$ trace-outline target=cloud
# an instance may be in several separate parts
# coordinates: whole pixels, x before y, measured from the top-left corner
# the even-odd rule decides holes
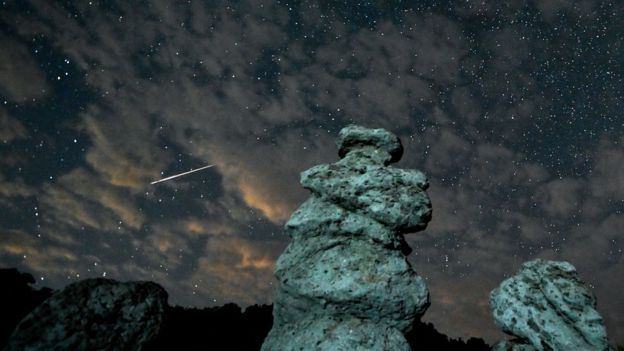
[[[493,0],[489,0],[485,1],[481,0],[467,0],[455,4],[455,10],[461,17],[472,17],[488,19],[497,18],[506,19],[517,16],[519,11],[525,4],[521,1],[510,1],[503,3]]]
[[[414,23],[404,37],[389,23],[382,24],[385,38],[378,33],[363,30],[348,39],[349,46],[370,48],[358,53],[356,65],[379,68],[378,72],[352,82],[323,74],[324,68],[331,64],[327,59],[341,50],[341,44],[321,50],[315,62],[302,70],[312,85],[315,80],[319,84],[308,91],[302,89],[311,87],[298,72],[296,78],[285,74],[277,83],[283,88],[284,96],[268,95],[262,82],[257,82],[253,59],[258,59],[265,48],[278,46],[288,38],[276,24],[285,23],[285,17],[271,10],[271,22],[255,11],[241,23],[235,22],[228,13],[217,13],[212,16],[210,30],[202,36],[179,29],[182,20],[176,16],[163,17],[163,26],[153,27],[150,15],[121,7],[122,20],[110,27],[110,22],[95,15],[90,25],[97,40],[86,40],[83,29],[71,24],[54,40],[85,71],[88,82],[99,91],[113,99],[106,109],[92,105],[84,115],[82,125],[94,144],[87,152],[86,161],[111,184],[140,191],[154,170],[162,169],[165,162],[175,156],[157,149],[156,121],[167,120],[168,133],[180,145],[199,157],[214,160],[232,190],[240,191],[248,206],[260,209],[265,216],[276,223],[282,223],[304,195],[295,182],[288,182],[290,191],[279,191],[283,186],[278,179],[298,179],[297,174],[307,167],[292,163],[301,147],[287,148],[302,143],[297,139],[299,130],[288,129],[277,147],[262,143],[252,144],[243,137],[250,132],[259,134],[282,123],[304,118],[311,113],[310,93],[330,90],[331,94],[324,94],[317,100],[329,109],[353,100],[339,93],[350,91],[345,84],[351,84],[364,99],[356,105],[343,106],[343,111],[361,116],[369,114],[371,106],[377,106],[380,116],[389,116],[403,124],[410,123],[404,116],[424,97],[431,97],[430,88],[416,73],[446,83],[458,69],[458,59],[463,49],[457,27],[444,17],[432,17],[423,21],[415,17],[410,20]],[[128,55],[143,49],[138,46],[146,41],[159,48],[145,63],[161,68],[152,75],[167,84],[157,84],[137,72],[137,67],[118,65],[122,61],[132,62]],[[211,83],[201,91],[193,77],[204,70],[209,77],[223,76],[226,71],[233,73],[218,85]],[[334,151],[328,134],[309,139],[306,147],[317,152]],[[377,79],[384,70],[398,64],[403,81],[388,79],[386,84],[379,85]],[[128,26],[139,26],[142,40],[114,31]],[[40,4],[41,10],[60,20],[62,11],[52,6]],[[409,46],[417,47],[416,51],[390,56],[382,53]],[[435,46],[437,51],[419,52],[437,37],[444,44]],[[188,132],[202,138],[202,145],[188,145]],[[288,64],[289,53],[281,64],[285,73],[292,69]],[[407,93],[415,102],[406,105],[403,97]],[[48,31],[60,25],[56,21],[50,21]],[[86,16],[92,10],[84,6],[81,10]],[[228,159],[242,160],[236,165],[229,164]],[[239,145],[232,145],[231,138],[239,138]],[[159,35],[171,40],[155,41]],[[160,13],[155,7],[147,12]],[[410,57],[418,57],[414,65]],[[117,87],[124,87],[122,96]],[[137,81],[142,88],[135,88]]]
[[[142,254],[147,256],[150,262],[165,266],[169,269],[174,269],[179,267],[182,262],[183,256],[187,255],[190,251],[190,247],[191,243],[183,231],[181,231],[179,226],[174,223],[173,225],[161,224],[155,225],[151,227],[148,235],[144,241],[139,243],[142,248]]]
[[[0,252],[3,258],[1,263],[12,262],[19,262],[20,268],[24,266],[26,270],[46,274],[62,274],[67,271],[68,262],[77,262],[78,258],[75,253],[67,248],[45,242],[41,238],[37,238],[32,234],[19,230],[3,229],[0,233],[2,240],[0,240]]]
[[[373,31],[363,28],[351,34],[347,31],[340,31],[340,22],[333,23],[340,36],[328,37],[328,44],[321,46],[305,62],[305,66],[297,72],[300,90],[313,105],[326,109],[339,116],[344,115],[361,123],[376,123],[379,127],[394,128],[400,127],[411,128],[414,122],[412,116],[416,113],[425,114],[436,99],[435,92],[437,84],[449,84],[458,80],[460,71],[459,60],[468,50],[457,25],[445,17],[433,15],[424,18],[410,14],[404,18],[404,24],[399,28],[389,21],[380,22],[377,30]],[[297,63],[307,54],[291,50],[285,62]]]
[[[106,181],[116,186],[127,187],[134,193],[144,190],[147,182],[177,156],[159,147],[160,138],[168,138],[182,150],[217,164],[231,190],[240,191],[248,206],[259,208],[272,221],[284,221],[294,204],[289,191],[279,195],[272,191],[280,186],[273,183],[285,175],[292,177],[294,167],[273,167],[261,161],[272,152],[274,164],[281,164],[285,155],[279,147],[274,153],[265,146],[257,146],[243,138],[251,133],[261,133],[268,126],[275,127],[278,122],[285,123],[306,109],[290,108],[292,100],[284,100],[266,93],[263,82],[257,82],[253,61],[258,60],[267,46],[279,46],[287,37],[275,23],[284,23],[283,10],[266,5],[266,13],[256,10],[241,22],[228,13],[216,13],[209,18],[210,28],[203,28],[193,16],[191,27],[207,31],[201,34],[179,29],[185,17],[178,14],[161,17],[164,23],[154,27],[152,14],[162,15],[156,7],[143,12],[122,5],[121,10],[123,21],[115,21],[112,28],[108,20],[95,15],[90,25],[96,40],[87,40],[87,34],[78,26],[70,23],[54,41],[86,72],[87,81],[105,97],[111,99],[106,107],[91,105],[82,117],[82,128],[90,137],[94,145],[87,150],[86,160]],[[131,55],[143,49],[142,44],[152,42],[158,49],[144,64],[160,68],[153,71],[153,76],[168,83],[162,85],[140,74],[137,67],[118,63],[133,61]],[[207,76],[210,81],[224,79],[218,84],[211,82],[201,91],[195,78],[198,74]],[[62,9],[39,3],[44,11],[60,21]],[[129,26],[142,28],[137,33],[143,40],[117,32]],[[201,138],[195,145],[188,145],[188,134]],[[61,25],[57,21],[49,21],[50,31]],[[227,159],[242,159],[238,165],[231,165]],[[166,124],[167,129],[163,134],[157,129]],[[86,14],[91,10],[85,6],[79,9]],[[166,39],[156,43],[159,35]],[[231,142],[240,138],[238,145]]]
[[[473,155],[475,151],[469,141],[459,136],[451,128],[444,128],[438,133],[431,133],[427,135],[429,144],[433,146],[430,150],[425,166],[428,171],[431,172],[430,177],[434,177],[445,173],[449,173],[448,170],[463,167],[470,162],[469,158]]]
[[[39,70],[38,65],[25,45],[5,35],[0,34],[0,47],[4,48],[0,54],[0,95],[4,95],[6,99],[16,102],[23,102],[44,96],[49,92],[49,88],[43,73]]]
[[[21,180],[11,181],[7,180],[5,176],[0,172],[0,194],[3,198],[26,197],[34,195],[36,192],[35,188],[26,184]]]
[[[283,244],[267,242],[253,242],[242,238],[221,236],[212,238],[208,241],[205,254],[198,260],[198,270],[186,281],[187,286],[203,296],[209,296],[219,304],[229,301],[236,301],[244,305],[270,302],[273,291],[273,284],[276,280],[273,276],[274,261],[279,253],[283,248]],[[205,305],[206,301],[198,298],[199,305]]]
[[[182,221],[184,223],[176,224],[183,228],[186,233],[190,235],[208,235],[212,236],[221,235],[226,235],[235,232],[235,227],[231,224],[229,224],[224,221],[219,224],[218,220],[224,217],[220,217],[212,218],[210,219],[188,218]]]
[[[82,127],[89,136],[93,145],[88,150],[86,156],[87,163],[104,179],[113,186],[128,188],[133,192],[143,191],[150,181],[158,178],[158,170],[163,169],[166,162],[167,157],[172,158],[171,153],[157,147],[157,134],[149,125],[149,119],[140,117],[140,115],[148,112],[136,105],[130,103],[122,110],[111,108],[106,109],[92,105],[82,117]],[[116,123],[110,123],[112,119]]]
[[[601,194],[600,191],[587,191],[592,185],[605,184],[607,188],[619,175],[617,167],[599,167],[602,161],[600,157],[595,157],[592,178],[555,178],[542,166],[534,162],[528,162],[525,155],[505,147],[484,141],[472,142],[469,136],[462,136],[444,127],[425,132],[420,142],[429,145],[424,164],[418,165],[408,161],[406,167],[421,168],[430,178],[429,194],[434,208],[432,222],[425,232],[407,236],[408,241],[415,251],[409,258],[417,272],[426,277],[431,290],[433,306],[424,317],[450,336],[466,338],[475,335],[484,336],[490,343],[502,337],[490,318],[487,303],[489,291],[495,287],[506,277],[516,272],[523,261],[539,257],[570,261],[581,271],[597,271],[614,265],[623,256],[614,240],[619,224],[614,218],[599,219],[607,213],[601,210],[583,218],[587,223],[579,223],[582,206],[593,208],[604,201],[592,194]],[[609,277],[601,276],[601,283],[591,280],[602,300],[613,301],[613,296],[605,288],[611,285]],[[591,152],[610,160],[617,159],[610,143],[604,142]],[[405,157],[419,146],[407,144]],[[603,254],[603,259],[597,259],[588,252]],[[462,325],[462,331],[457,330],[457,325]],[[477,318],[483,323],[473,323]]]
[[[285,222],[292,212],[290,207],[278,207],[273,203],[263,194],[258,192],[258,189],[254,187],[254,183],[248,183],[242,180],[238,185],[245,201],[250,206],[259,209],[266,217],[276,222]]]
[[[600,145],[596,150],[594,154],[595,163],[590,178],[590,188],[593,195],[604,198],[608,197],[614,200],[624,198],[624,152],[621,147],[622,140],[617,140],[613,142],[603,138]]]
[[[556,20],[558,15],[562,13],[571,14],[577,17],[591,19],[595,18],[595,8],[600,5],[598,2],[591,0],[580,1],[572,3],[564,0],[541,0],[536,2],[537,7],[546,22],[552,22]]]
[[[93,229],[104,231],[118,231],[122,227],[128,227],[134,229],[140,229],[145,220],[144,216],[133,202],[132,194],[119,187],[98,179],[98,175],[81,168],[77,168],[57,178],[57,182],[44,185],[44,191],[40,198],[41,210],[45,220],[53,226],[55,222],[63,223],[76,230],[87,226]]]
[[[450,102],[453,109],[453,115],[462,121],[466,121],[468,125],[473,125],[482,118],[483,110],[473,93],[468,87],[464,86],[453,89]],[[475,130],[470,134],[475,134],[476,130]]]
[[[581,196],[584,184],[581,180],[577,180],[570,178],[563,179],[556,179],[545,184],[538,190],[537,199],[540,203],[541,207],[545,210],[548,215],[552,217],[566,217],[572,215],[573,213],[578,207],[581,201]]]
[[[431,305],[423,318],[423,322],[432,322],[439,331],[453,337],[461,336],[465,340],[469,337],[477,335],[487,340],[499,340],[505,338],[504,333],[493,326],[494,322],[489,307],[488,298],[490,291],[500,284],[488,274],[475,273],[459,278],[455,278],[455,284],[448,284],[448,278],[437,274],[430,276],[427,283],[430,294]],[[458,333],[456,325],[462,325],[464,330]],[[475,319],[483,323],[474,323]]]
[[[0,106],[0,140],[4,143],[10,142],[17,139],[21,139],[27,137],[27,132],[24,126],[16,119],[12,118],[4,108]]]

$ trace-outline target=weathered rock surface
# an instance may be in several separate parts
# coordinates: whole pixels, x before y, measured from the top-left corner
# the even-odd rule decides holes
[[[490,306],[493,312],[496,324],[505,332],[524,340],[528,348],[519,348],[524,346],[517,343],[506,342],[496,346],[496,350],[609,350],[606,332],[602,318],[596,310],[596,299],[579,278],[575,268],[569,262],[538,260],[523,263],[520,273],[502,282],[500,286],[490,293]]]
[[[492,347],[492,351],[537,351],[532,345],[526,343],[521,340],[514,341],[510,340],[504,340],[497,343]]]
[[[167,301],[167,293],[163,288],[153,282],[136,282],[122,283],[107,279],[88,279],[70,285],[58,293],[51,296],[22,320],[10,338],[5,350],[25,351],[48,350],[140,350],[145,343],[155,337],[159,331]]]
[[[327,317],[319,317],[307,318],[297,323],[289,324],[280,334],[271,334],[270,345],[264,342],[262,350],[310,350],[363,351],[376,350],[411,351],[409,345],[400,331],[385,324],[379,324],[365,319],[357,318],[339,319],[331,316]]]
[[[431,204],[425,191],[428,185],[425,177],[420,171],[396,169],[387,165],[399,160],[403,150],[398,138],[385,130],[350,126],[341,130],[337,143],[341,160],[332,164],[315,166],[301,174],[301,184],[312,192],[312,196],[295,211],[285,226],[285,231],[293,240],[277,261],[275,273],[280,283],[274,298],[274,325],[263,345],[262,350],[410,350],[403,334],[425,311],[429,304],[429,296],[423,279],[416,275],[404,255],[406,245],[402,234],[424,229],[431,216]]]

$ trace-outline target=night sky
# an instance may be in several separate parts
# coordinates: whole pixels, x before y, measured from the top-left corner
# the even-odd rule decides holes
[[[624,2],[591,0],[354,2],[196,1],[91,1],[65,2],[43,0],[0,2],[0,265],[33,273],[39,285],[59,288],[81,279],[100,276],[120,280],[152,280],[166,287],[172,304],[202,307],[234,302],[244,306],[272,301],[274,262],[289,242],[281,226],[310,193],[299,186],[299,173],[317,164],[337,161],[335,142],[339,129],[351,123],[390,130],[400,137],[406,150],[397,167],[419,169],[429,177],[434,217],[426,231],[406,236],[414,251],[408,258],[416,271],[426,279],[433,303],[423,318],[451,337],[484,337],[489,343],[504,336],[494,325],[488,305],[488,293],[529,259],[542,258],[570,261],[595,293],[612,342],[624,343],[624,113]],[[210,164],[214,167],[152,186],[151,181]]]

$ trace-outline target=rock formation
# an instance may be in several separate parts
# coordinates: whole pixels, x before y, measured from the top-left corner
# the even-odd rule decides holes
[[[600,351],[609,349],[606,331],[602,318],[596,310],[596,299],[580,280],[574,267],[568,262],[538,260],[523,263],[520,273],[503,281],[500,286],[490,293],[490,306],[494,314],[495,322],[504,332],[516,336],[517,340],[501,342],[494,346],[494,350],[512,350],[516,351],[545,350],[593,350]]]
[[[422,278],[416,275],[405,256],[409,249],[402,234],[424,229],[431,217],[431,204],[425,191],[428,186],[425,176],[420,171],[399,169],[387,166],[401,158],[403,150],[399,139],[386,130],[349,126],[340,131],[337,143],[341,159],[335,163],[316,166],[302,173],[300,183],[313,194],[293,214],[285,226],[285,232],[293,239],[276,264],[275,274],[279,283],[274,299],[274,324],[261,350],[411,350],[402,334],[408,331],[414,320],[424,313],[429,304],[428,291]]]
[[[4,350],[28,350],[32,351],[37,350],[140,350],[145,343],[155,337],[159,330],[167,301],[167,294],[163,288],[153,282],[137,282],[121,283],[107,279],[88,279],[70,285],[60,292],[51,296],[22,320],[11,336]]]

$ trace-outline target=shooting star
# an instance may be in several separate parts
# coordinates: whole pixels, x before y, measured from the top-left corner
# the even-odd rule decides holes
[[[157,183],[162,182],[175,178],[188,174],[195,172],[214,166],[214,164],[210,165],[209,165],[202,167],[196,169],[171,176],[158,180],[154,181],[150,183],[152,185]]]

